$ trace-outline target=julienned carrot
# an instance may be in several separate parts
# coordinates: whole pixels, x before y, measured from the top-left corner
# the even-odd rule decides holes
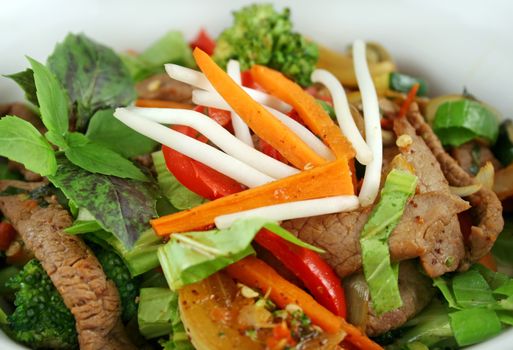
[[[255,208],[288,202],[311,199],[321,198],[339,195],[354,195],[352,180],[347,159],[334,161],[264,185],[226,196],[201,205],[190,210],[180,212],[159,218],[151,221],[152,226],[158,235],[163,236],[178,232],[184,232],[212,224],[217,216],[233,213]]]
[[[254,65],[251,69],[252,76],[255,81],[271,94],[292,105],[306,125],[329,146],[337,158],[353,159],[355,155],[354,150],[348,140],[345,138],[340,129],[333,121],[321,106],[313,97],[302,89],[299,85],[287,78],[281,73],[273,69],[258,65]]]
[[[398,118],[405,117],[408,112],[411,105],[415,98],[420,85],[421,84],[417,83],[413,85],[408,93],[406,98],[402,105],[398,114]]]
[[[362,350],[382,350],[382,347],[375,343],[366,336],[358,329],[341,318],[335,315],[318,303],[307,293],[295,285],[289,282],[282,277],[271,267],[264,262],[252,256],[243,259],[227,267],[226,270],[230,276],[248,286],[254,288],[261,290],[264,294],[269,292],[269,298],[281,308],[285,308],[289,304],[295,304],[299,306],[307,316],[309,316],[313,323],[319,326],[328,333],[334,333],[341,330],[345,331],[347,335],[345,339],[353,345]]]
[[[210,82],[219,93],[233,109],[259,137],[268,143],[281,153],[287,160],[299,169],[303,169],[325,163],[327,161],[319,156],[294,133],[262,106],[254,100],[237,84],[204,52],[196,47],[193,53],[196,62]]]
[[[164,100],[146,99],[137,99],[134,104],[138,107],[143,107],[166,108],[189,109],[194,109],[194,105],[190,104],[171,101]]]

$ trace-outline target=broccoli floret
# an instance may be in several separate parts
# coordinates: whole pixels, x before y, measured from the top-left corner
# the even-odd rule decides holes
[[[136,300],[138,295],[138,282],[132,278],[128,269],[122,258],[112,251],[99,246],[91,244],[91,246],[107,277],[115,283],[119,292],[122,308],[122,320],[126,323],[137,314],[137,304]]]
[[[225,67],[229,59],[238,59],[242,69],[247,69],[256,64],[266,65],[280,71],[303,86],[310,84],[310,76],[315,67],[319,54],[317,46],[299,34],[292,32],[292,24],[290,20],[290,12],[287,8],[281,13],[276,12],[271,4],[259,4],[245,7],[234,13],[234,25],[222,32],[217,41],[213,57],[221,66]]]
[[[15,311],[7,317],[9,332],[17,341],[27,344],[34,348],[73,349],[78,347],[75,320],[69,309],[65,305],[62,298],[54,286],[48,275],[37,260],[30,260],[21,271],[7,282],[5,286],[15,290]]]

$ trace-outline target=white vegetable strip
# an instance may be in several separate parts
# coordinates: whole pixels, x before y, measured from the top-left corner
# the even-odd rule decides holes
[[[198,88],[212,92],[221,97],[208,80],[202,73],[192,69],[174,64],[165,64],[166,71],[170,77]],[[292,108],[290,105],[273,96],[261,91],[245,87],[242,87],[244,91],[250,95],[253,99],[262,104],[270,106],[287,114]]]
[[[380,184],[383,152],[382,147],[382,140],[378,99],[371,75],[367,63],[365,42],[357,39],[353,44],[353,57],[354,67],[358,84],[362,97],[366,138],[367,143],[372,152],[373,158],[371,162],[366,166],[365,174],[359,196],[360,202],[362,206],[372,205],[378,194]]]
[[[113,115],[119,120],[136,131],[146,136],[210,167],[243,184],[249,187],[256,187],[275,180],[271,177],[266,175],[235,158],[211,146],[157,123],[140,117],[135,113],[125,108],[117,108]]]
[[[232,110],[231,115],[232,126],[234,130],[235,136],[249,146],[254,148],[252,137],[249,129],[245,122],[241,119],[239,115]],[[227,73],[238,85],[242,85],[241,81],[240,70],[240,65],[238,61],[234,60],[229,60],[227,67]]]
[[[268,106],[263,106],[272,114],[290,129],[317,154],[326,159],[331,160],[335,159],[334,155],[326,145],[304,126],[281,112]],[[192,96],[192,100],[195,104],[232,111],[231,107],[219,96],[207,91],[197,90],[193,90]]]
[[[236,220],[257,217],[262,217],[270,220],[279,221],[335,213],[354,210],[359,207],[359,202],[357,196],[334,196],[325,198],[299,201],[292,202],[262,207],[230,214],[219,216],[215,218],[215,224],[217,228],[222,229],[230,227]]]
[[[331,73],[323,69],[316,69],[311,76],[312,81],[323,84],[329,91],[332,98],[335,111],[338,123],[345,137],[349,140],[356,152],[356,159],[362,164],[367,165],[372,161],[373,157],[371,150],[363,138],[358,129],[351,114],[347,98],[343,87],[337,78]]]
[[[175,124],[188,126],[196,130],[202,134],[226,153],[253,167],[258,170],[274,178],[283,178],[300,172],[295,168],[287,165],[249,146],[235,137],[229,132],[212,119],[198,112],[190,110],[174,109],[129,107],[125,109],[134,112],[143,117],[161,124]]]

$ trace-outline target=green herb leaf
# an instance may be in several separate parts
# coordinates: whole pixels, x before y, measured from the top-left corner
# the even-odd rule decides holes
[[[464,308],[475,307],[485,307],[495,303],[495,299],[492,294],[492,292],[488,284],[482,275],[478,271],[472,270],[471,270],[455,275],[452,281],[452,288],[457,304]]]
[[[0,155],[21,163],[28,169],[43,176],[52,175],[55,173],[57,166],[54,152],[51,146],[33,125],[26,121],[14,116],[7,116],[0,119],[0,138],[3,142],[0,142]]]
[[[154,149],[157,144],[154,140],[148,138],[128,127],[113,116],[113,109],[97,111],[90,121],[86,136],[92,141],[104,146],[126,157],[131,157],[149,153]]]
[[[83,134],[77,133],[72,133],[68,135],[67,141],[70,147],[65,150],[66,157],[74,164],[90,172],[99,174],[116,176],[122,178],[127,178],[142,181],[148,181],[147,177],[131,162],[115,152],[101,145],[91,142]]]
[[[39,105],[42,120],[47,129],[58,134],[64,135],[68,132],[69,124],[68,110],[69,100],[67,95],[57,79],[47,67],[32,58],[27,57],[32,67]]]
[[[190,209],[199,205],[207,201],[206,199],[189,190],[179,182],[167,168],[162,151],[152,153],[152,157],[157,175],[158,182],[164,196],[169,199],[170,203],[177,209],[182,210]]]
[[[149,220],[156,216],[155,205],[158,194],[153,183],[147,182],[141,182],[117,177],[91,173],[73,164],[62,156],[57,158],[58,164],[56,175],[49,177],[50,181],[64,193],[68,199],[72,200],[81,208],[86,208],[105,231],[111,232],[126,248],[131,248],[142,233],[149,228]]]
[[[477,308],[472,308],[450,313],[449,316],[452,329],[458,345],[465,346],[481,342],[494,336],[500,333],[501,329],[501,323],[499,318],[496,313],[492,310]]]
[[[173,63],[192,68],[196,66],[193,58],[191,49],[181,33],[177,31],[171,31],[167,33],[138,56],[123,55],[123,60],[135,81],[142,80],[157,73],[162,72],[166,63]]]
[[[25,93],[25,96],[27,100],[36,106],[39,106],[39,104],[36,93],[36,87],[34,79],[34,74],[33,70],[29,68],[23,71],[9,75],[4,76],[13,80],[22,88]]]
[[[138,320],[139,329],[142,335],[149,339],[163,336],[171,333],[172,329],[171,330],[173,316],[178,312],[178,294],[166,288],[142,288],[140,291],[139,301]]]
[[[90,119],[98,110],[128,105],[136,96],[133,82],[127,69],[121,60],[113,50],[90,39],[82,34],[69,34],[63,43],[57,45],[53,53],[48,59],[48,65],[50,69],[57,77],[66,89],[73,105],[72,115],[76,118],[76,129],[80,131],[85,130]]]
[[[388,238],[398,223],[403,214],[405,206],[410,197],[414,194],[418,177],[406,171],[393,169],[388,175],[381,193],[381,198],[372,211],[369,218],[362,231],[360,241],[364,274],[369,287],[373,309],[378,315],[397,308],[402,305],[398,282],[397,269],[391,264],[388,243]]]
[[[509,220],[506,218],[504,227],[502,232],[501,232],[492,248],[492,252],[499,262],[507,266],[509,265],[513,265],[513,254],[510,253],[513,252],[513,221]]]
[[[461,309],[461,307],[457,305],[455,298],[449,285],[450,281],[447,280],[443,277],[438,277],[434,279],[433,280],[433,285],[438,288],[451,308],[457,309]]]

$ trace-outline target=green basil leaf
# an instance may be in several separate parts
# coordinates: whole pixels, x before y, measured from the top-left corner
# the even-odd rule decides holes
[[[16,82],[23,90],[25,92],[25,96],[27,100],[36,106],[40,106],[37,98],[35,81],[34,80],[34,73],[32,69],[28,68],[26,70],[16,73],[9,75],[5,75],[5,77],[9,78]]]
[[[70,133],[67,138],[69,148],[65,150],[66,157],[74,164],[90,172],[99,174],[116,176],[122,178],[127,178],[142,181],[148,181],[147,177],[130,161],[113,151],[101,145],[89,141],[86,136],[79,133]]]
[[[157,215],[155,208],[158,192],[153,183],[136,181],[117,177],[91,173],[73,164],[60,155],[57,160],[58,165],[56,174],[49,177],[50,181],[64,193],[68,199],[72,200],[78,207],[87,209],[102,228],[111,233],[127,248],[131,248],[143,232],[149,228],[149,220]]]
[[[181,184],[167,168],[162,151],[152,153],[152,157],[157,175],[158,182],[164,196],[169,199],[170,203],[177,209],[182,210],[190,209],[208,201],[202,197],[191,191]]]
[[[45,135],[46,139],[51,143],[56,146],[59,147],[60,150],[64,150],[68,148],[68,144],[66,138],[62,135],[54,131],[49,131],[45,133]]]
[[[135,99],[136,95],[133,82],[129,72],[119,57],[113,50],[90,39],[82,34],[69,34],[63,42],[57,45],[53,53],[48,59],[48,65],[50,69],[57,77],[66,89],[73,105],[72,115],[76,117],[76,129],[84,132],[90,119],[98,110],[125,106]]]
[[[14,116],[7,116],[0,119],[0,138],[3,142],[0,142],[0,155],[21,163],[28,169],[43,176],[52,175],[55,173],[57,167],[55,155],[51,146],[33,125],[26,121]]]
[[[57,79],[47,67],[32,58],[28,57],[28,59],[32,67],[42,121],[48,130],[63,135],[68,132],[69,124],[68,110],[69,100],[67,95]]]
[[[86,136],[92,141],[102,145],[128,158],[129,157],[137,156],[149,153],[154,150],[157,143],[153,140],[144,136],[125,125],[113,116],[113,109],[97,111],[90,121]]]

